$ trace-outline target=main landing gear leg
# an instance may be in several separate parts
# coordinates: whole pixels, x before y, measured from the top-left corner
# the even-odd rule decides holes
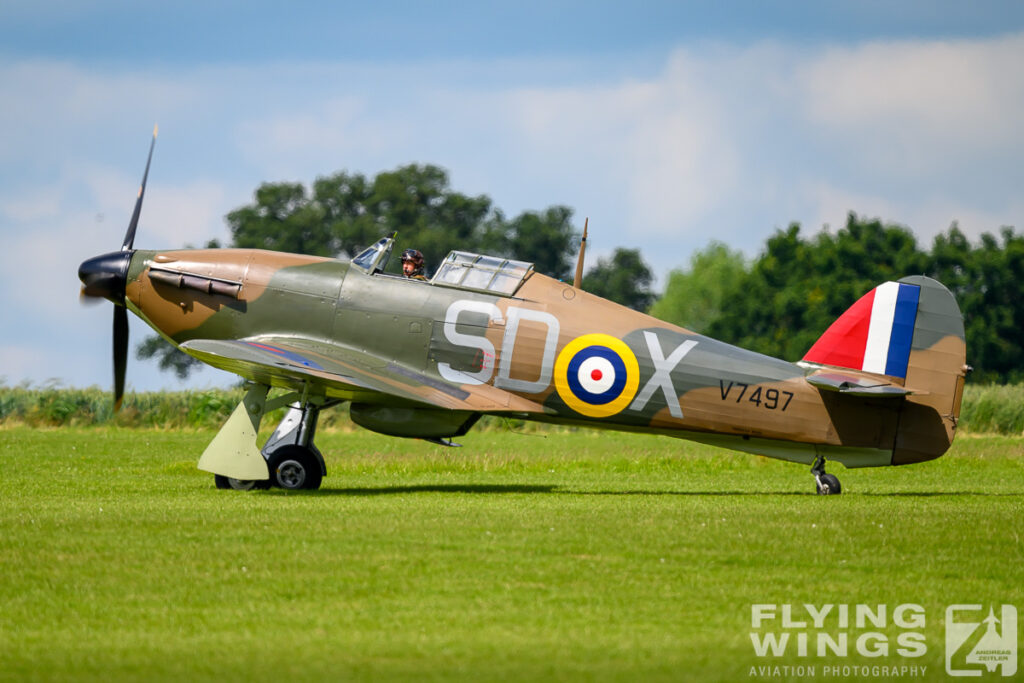
[[[216,488],[243,490],[276,486],[286,489],[318,489],[326,472],[324,458],[313,442],[320,410],[339,402],[320,399],[307,400],[306,393],[293,392],[268,401],[269,385],[252,384],[242,401],[205,451],[199,462],[199,468],[214,473]],[[256,442],[262,415],[285,405],[290,406],[284,418],[261,450]]]
[[[821,495],[835,495],[841,493],[841,486],[838,478],[831,474],[825,473],[825,458],[819,453],[815,459],[810,471],[814,475],[818,494]]]
[[[308,489],[318,489],[326,472],[324,458],[313,442],[321,406],[310,402],[305,403],[295,402],[290,404],[287,413],[262,449],[262,454],[267,460],[271,485],[287,490]]]

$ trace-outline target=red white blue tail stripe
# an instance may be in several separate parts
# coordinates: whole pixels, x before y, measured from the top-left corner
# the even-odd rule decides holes
[[[804,357],[804,361],[905,378],[907,371],[920,294],[920,286],[896,282],[887,282],[877,287],[859,300],[838,319],[812,347]]]

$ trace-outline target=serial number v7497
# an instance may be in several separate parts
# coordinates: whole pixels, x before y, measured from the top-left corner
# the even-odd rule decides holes
[[[770,410],[777,410],[786,411],[794,395],[792,392],[772,388],[764,389],[759,386],[748,394],[749,385],[745,383],[729,381],[728,383],[720,379],[720,394],[723,401],[735,395],[735,402],[740,403],[746,397],[747,401]]]

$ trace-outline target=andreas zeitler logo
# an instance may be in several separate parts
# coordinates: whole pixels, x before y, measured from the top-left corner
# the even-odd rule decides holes
[[[848,604],[802,605],[780,604],[753,604],[751,608],[751,641],[754,653],[761,663],[750,667],[750,677],[926,677],[929,672],[922,659],[936,643],[925,638],[925,628],[929,620],[925,608],[917,604],[884,605]],[[955,677],[1013,677],[1017,671],[1017,608],[1011,605],[956,604],[945,609],[945,674]],[[850,656],[875,661],[872,665],[847,664],[842,661]]]
[[[998,612],[994,606],[985,606],[978,604],[961,604],[947,607],[945,615],[946,638],[945,665],[947,675],[962,677],[975,677],[998,671],[1004,677],[1013,676],[1017,670],[1017,611],[1014,605],[1001,605]]]

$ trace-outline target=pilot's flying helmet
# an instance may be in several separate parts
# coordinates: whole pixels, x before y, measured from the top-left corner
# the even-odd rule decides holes
[[[424,258],[422,253],[415,249],[407,249],[403,251],[401,258],[402,262],[411,261],[417,268],[421,268],[424,263]]]

